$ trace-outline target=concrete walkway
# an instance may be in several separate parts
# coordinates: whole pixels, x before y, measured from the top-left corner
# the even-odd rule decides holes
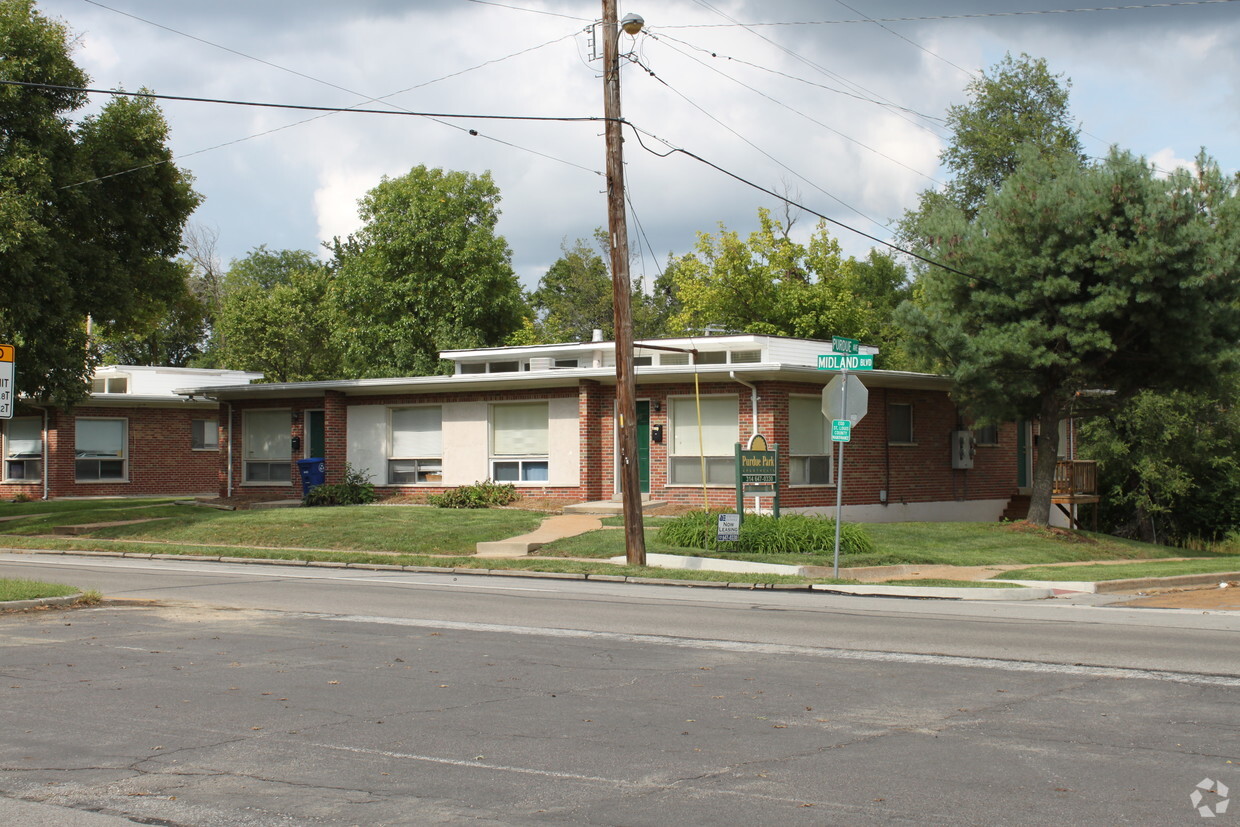
[[[482,558],[508,558],[525,556],[530,552],[548,543],[561,539],[582,534],[602,528],[601,520],[596,516],[581,514],[565,514],[548,517],[533,532],[506,540],[477,543],[475,556]]]

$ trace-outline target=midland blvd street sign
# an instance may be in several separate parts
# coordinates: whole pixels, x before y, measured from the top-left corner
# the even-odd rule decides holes
[[[840,374],[832,377],[823,390],[821,409],[824,416],[829,420],[844,419],[850,421],[853,426],[857,425],[864,417],[868,409],[868,390],[857,375],[851,374]],[[847,384],[847,408],[843,409],[843,399],[845,384]]]
[[[872,370],[874,358],[873,354],[845,354],[834,353],[830,354],[823,354],[818,356],[818,370],[848,370],[852,371],[865,370]]]

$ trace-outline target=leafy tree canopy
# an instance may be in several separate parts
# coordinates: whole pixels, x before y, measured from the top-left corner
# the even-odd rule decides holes
[[[73,123],[73,114],[87,103],[85,95],[72,89],[0,87],[0,282],[6,287],[6,301],[0,309],[0,339],[18,347],[17,391],[67,407],[89,392],[87,380],[100,358],[98,342],[88,342],[87,317],[104,339],[150,331],[168,306],[184,299],[185,273],[175,262],[184,223],[199,201],[187,174],[172,164],[166,124],[158,108],[149,101],[115,97],[97,114]],[[70,59],[71,35],[62,24],[42,16],[32,0],[6,0],[0,4],[0,78],[68,87],[85,87],[89,79]]]
[[[947,124],[953,138],[939,158],[953,174],[946,195],[968,213],[973,213],[1015,170],[1020,160],[1022,147],[1029,147],[1043,158],[1071,155],[1084,161],[1079,135],[1068,108],[1070,81],[1050,72],[1044,59],[1022,54],[1019,59],[1007,54],[1002,61],[969,83],[966,89],[970,98],[969,103],[948,107]]]
[[[1240,329],[1240,201],[1235,180],[1227,180],[1203,153],[1195,173],[1182,170],[1160,179],[1142,159],[1115,150],[1100,164],[1083,168],[1074,155],[1047,158],[1027,148],[1015,173],[974,214],[945,202],[923,219],[921,226],[931,256],[973,277],[933,268],[920,279],[918,305],[904,304],[900,316],[918,350],[955,379],[962,404],[985,420],[1038,418],[1041,435],[1030,520],[1046,522],[1058,436],[1057,423],[1076,399],[1116,405],[1144,389],[1207,388],[1235,365]]]
[[[521,325],[526,311],[521,289],[510,264],[510,251],[504,238],[495,233],[500,195],[488,172],[481,175],[418,166],[402,177],[384,180],[360,201],[360,215],[365,225],[358,233],[333,243],[333,300],[339,323],[334,329],[335,343],[342,355],[344,375],[366,377],[435,373],[441,371],[438,350],[499,345]]]
[[[781,223],[765,208],[758,209],[758,229],[745,238],[721,225],[719,234],[699,233],[695,252],[673,259],[666,272],[679,305],[668,323],[672,333],[691,333],[717,329],[828,340],[835,335],[854,337],[881,347],[883,367],[896,367],[899,333],[891,324],[892,311],[908,294],[905,270],[888,256],[873,250],[865,262],[843,257],[838,243],[821,222],[805,245],[790,237],[791,221]]]
[[[272,251],[261,245],[243,259],[234,261],[223,279],[224,288],[215,328],[218,362],[224,368],[264,372],[264,382],[310,381],[336,378],[341,374],[339,354],[334,346],[336,321],[331,302],[332,278],[329,269],[310,252],[289,250]]]

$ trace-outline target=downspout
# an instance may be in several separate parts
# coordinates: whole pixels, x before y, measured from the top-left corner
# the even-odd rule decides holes
[[[42,471],[42,500],[46,501],[50,499],[49,479],[50,475],[50,459],[48,443],[49,413],[47,407],[30,406],[42,411],[41,455]]]
[[[224,402],[227,407],[228,427],[227,475],[227,496],[231,499],[233,492],[233,422],[232,407],[230,402]]]
[[[752,428],[751,434],[756,435],[759,433],[757,421],[758,417],[758,391],[756,386],[737,377],[734,371],[729,371],[730,378],[738,383],[751,389]]]

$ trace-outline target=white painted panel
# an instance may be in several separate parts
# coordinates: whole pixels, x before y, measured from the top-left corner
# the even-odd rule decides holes
[[[489,478],[490,474],[488,460],[489,445],[488,420],[488,405],[483,402],[444,403],[442,411],[443,447],[443,483],[448,486],[466,485]]]
[[[387,439],[387,407],[378,405],[349,406],[347,410],[347,460],[354,470],[366,474],[372,483],[380,485],[386,483]]]
[[[580,440],[578,399],[574,398],[549,399],[549,486],[576,486],[580,484]]]

